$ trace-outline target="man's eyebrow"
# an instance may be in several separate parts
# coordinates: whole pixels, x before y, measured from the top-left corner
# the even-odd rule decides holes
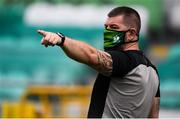
[[[119,27],[119,25],[115,24],[111,24],[111,26],[115,26]]]
[[[109,24],[104,24],[104,26],[112,25],[111,26],[113,25],[116,26],[120,26],[115,23],[111,23]]]

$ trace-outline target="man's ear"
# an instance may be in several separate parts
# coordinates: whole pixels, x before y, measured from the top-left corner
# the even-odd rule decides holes
[[[128,41],[132,41],[135,40],[136,36],[137,33],[135,28],[130,28],[127,34],[127,37]]]

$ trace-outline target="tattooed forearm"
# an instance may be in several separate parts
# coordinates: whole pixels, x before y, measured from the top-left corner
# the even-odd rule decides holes
[[[105,52],[97,50],[99,51],[97,51],[98,65],[96,67],[97,70],[101,73],[107,76],[109,76],[111,74],[112,70],[112,59],[110,55],[111,54],[109,54]]]

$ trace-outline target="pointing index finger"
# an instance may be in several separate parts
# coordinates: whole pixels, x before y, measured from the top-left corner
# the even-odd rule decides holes
[[[43,30],[37,30],[37,32],[43,36],[46,36],[47,32]]]

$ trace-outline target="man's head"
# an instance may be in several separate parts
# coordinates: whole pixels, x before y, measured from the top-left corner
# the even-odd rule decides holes
[[[124,41],[119,44],[122,45],[129,43],[136,42],[138,39],[138,35],[140,31],[141,23],[140,17],[137,11],[131,8],[127,7],[118,7],[113,9],[108,13],[108,17],[105,23],[105,27],[107,30],[111,30],[121,32],[121,30],[124,34],[123,39]]]

